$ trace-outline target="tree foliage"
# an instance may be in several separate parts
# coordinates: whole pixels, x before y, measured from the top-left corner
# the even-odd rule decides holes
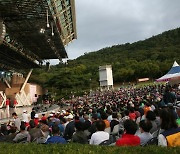
[[[112,64],[114,81],[116,83],[122,82],[137,81],[138,78],[148,77],[152,79],[158,78],[166,73],[171,67],[174,60],[180,63],[180,28],[177,28],[152,37],[143,41],[139,41],[132,44],[128,43],[120,45],[115,45],[111,47],[107,47],[95,52],[87,53],[81,56],[74,60],[69,60],[68,65],[62,64],[57,65],[52,67],[50,71],[46,73],[43,69],[41,70],[35,70],[32,77],[31,76],[31,81],[37,82],[61,95],[67,95],[73,92],[77,93],[88,90],[88,89],[97,87],[99,83],[98,67],[104,65]]]

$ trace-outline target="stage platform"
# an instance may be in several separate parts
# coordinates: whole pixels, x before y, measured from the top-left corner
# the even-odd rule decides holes
[[[15,112],[16,112],[19,118],[23,118],[22,117],[23,110],[27,110],[27,112],[30,120],[30,114],[32,110],[33,107],[36,109],[36,113],[39,115],[39,119],[41,117],[42,113],[45,113],[47,116],[50,112],[54,111],[56,112],[60,110],[60,107],[57,105],[42,105],[44,106],[31,106],[19,107],[15,109],[16,108],[10,108],[9,111],[5,108],[0,109],[0,124],[5,123],[6,123],[10,120],[14,120],[12,118],[12,113]]]

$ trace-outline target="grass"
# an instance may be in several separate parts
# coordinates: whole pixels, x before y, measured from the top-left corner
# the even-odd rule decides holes
[[[151,81],[147,81],[145,82],[137,82],[136,84],[132,82],[130,84],[132,87],[133,83],[136,88],[141,88],[146,86],[150,86],[157,85],[165,84],[165,82],[159,82]],[[114,87],[116,90],[120,88],[120,87],[124,87],[125,88],[129,87],[129,83],[125,83],[124,85],[122,84],[114,84]]]
[[[120,154],[118,153],[127,154],[142,154],[140,153],[146,154],[150,154],[148,153],[155,154],[167,154],[176,154],[180,153],[180,147],[172,148],[167,148],[155,146],[143,147],[125,147],[105,146],[94,146],[88,145],[72,144],[62,145],[58,144],[46,145],[40,145],[31,143],[27,144],[15,144],[5,143],[1,143],[0,146],[0,153],[5,154],[25,154],[23,153],[32,154],[46,154],[44,153],[53,154],[97,154],[95,153],[103,154]]]

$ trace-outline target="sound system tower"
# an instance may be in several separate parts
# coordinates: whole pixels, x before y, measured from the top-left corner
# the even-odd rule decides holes
[[[110,65],[106,65],[104,66],[99,66],[99,78],[100,86],[101,90],[106,90],[113,89],[113,79],[112,70],[112,66]]]

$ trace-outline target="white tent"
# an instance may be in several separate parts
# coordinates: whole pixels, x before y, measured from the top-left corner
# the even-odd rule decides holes
[[[173,80],[177,79],[175,78],[180,79],[180,67],[176,61],[175,61],[172,67],[167,74],[166,74],[160,78],[155,81],[161,82],[159,81],[168,81]]]

